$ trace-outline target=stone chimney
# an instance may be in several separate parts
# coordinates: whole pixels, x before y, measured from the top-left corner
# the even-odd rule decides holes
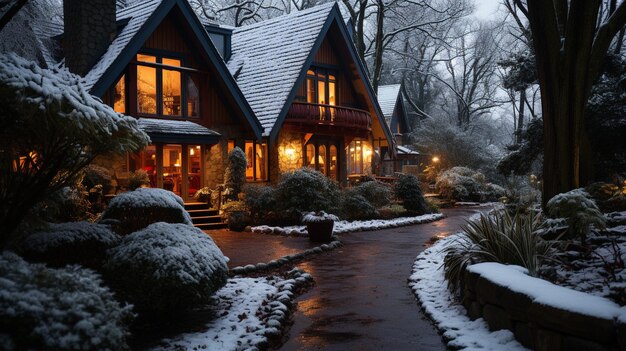
[[[66,65],[71,72],[84,76],[96,64],[98,60],[107,49],[116,34],[116,0],[63,0],[64,18],[64,28],[63,45]]]

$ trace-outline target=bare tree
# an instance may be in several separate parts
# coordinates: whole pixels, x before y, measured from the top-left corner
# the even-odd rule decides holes
[[[537,0],[515,0],[515,5],[525,16],[529,22],[536,59],[539,85],[541,90],[542,111],[544,126],[544,169],[543,200],[544,204],[555,195],[585,185],[592,176],[590,148],[584,127],[586,107],[592,86],[598,77],[607,52],[611,49],[611,44],[626,23],[626,1],[617,5],[617,0],[555,0],[551,1]]]

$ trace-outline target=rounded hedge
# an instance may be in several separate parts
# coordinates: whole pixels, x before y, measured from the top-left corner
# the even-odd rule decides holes
[[[78,264],[98,270],[106,258],[106,250],[116,244],[120,240],[119,236],[112,232],[109,226],[87,222],[67,222],[69,223],[51,224],[47,229],[27,235],[20,243],[17,251],[29,261],[46,263],[55,267],[59,267],[71,264]]]
[[[111,224],[112,228],[118,233],[124,235],[145,228],[151,224],[158,222],[177,223],[181,223],[193,226],[192,221],[188,213],[185,209],[183,200],[171,191],[155,188],[138,188],[138,189],[120,194],[113,198],[102,215],[101,223]]]
[[[285,214],[291,214],[295,222],[298,223],[303,213],[324,211],[329,212],[336,212],[340,195],[339,187],[336,182],[328,178],[319,172],[308,168],[304,168],[284,174],[278,184],[275,193],[276,198],[277,210]]]
[[[394,192],[397,199],[401,201],[402,206],[408,211],[415,214],[421,214],[428,213],[430,209],[424,198],[421,190],[419,181],[415,176],[402,174],[396,180],[394,184]]]
[[[134,317],[130,306],[121,307],[108,289],[102,286],[98,275],[89,270],[75,266],[58,269],[49,268],[42,264],[29,264],[14,253],[6,252],[0,254],[0,329],[0,350],[126,350],[127,327]]]
[[[188,225],[164,223],[153,223],[143,230],[125,236],[118,245],[108,250],[109,258],[103,268],[105,276],[121,297],[134,304],[138,312],[157,313],[182,311],[208,304],[213,293],[225,285],[228,271],[225,257],[210,237],[198,229]]]

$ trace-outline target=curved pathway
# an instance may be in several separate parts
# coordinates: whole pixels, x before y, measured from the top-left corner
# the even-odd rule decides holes
[[[450,234],[456,232],[469,216],[477,212],[477,208],[456,208],[442,211],[447,217],[436,222],[385,230],[342,234],[339,238],[345,245],[330,254],[321,256],[297,265],[313,276],[316,282],[315,286],[305,294],[296,299],[297,309],[294,315],[294,323],[289,332],[289,339],[279,350],[446,350],[440,336],[427,318],[422,313],[414,296],[406,284],[416,255],[423,250],[428,239],[437,234]]]

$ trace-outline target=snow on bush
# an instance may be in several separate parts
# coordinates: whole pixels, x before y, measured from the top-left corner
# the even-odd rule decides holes
[[[505,191],[502,187],[492,184],[486,184],[485,176],[482,173],[466,167],[454,167],[445,171],[437,177],[436,187],[442,196],[450,200],[463,201],[494,201],[505,195]]]
[[[111,200],[108,207],[102,215],[102,222],[112,224],[115,231],[120,234],[127,234],[142,229],[155,222],[180,223],[186,224],[192,226],[192,221],[189,215],[185,209],[183,200],[178,196],[170,191],[154,188],[138,188],[138,189],[120,194]]]
[[[429,207],[424,198],[420,187],[419,180],[413,175],[406,175],[402,174],[397,178],[394,184],[394,192],[397,199],[401,201],[403,207],[411,213],[422,214],[430,212]]]
[[[340,208],[341,217],[347,220],[363,220],[376,218],[379,214],[376,208],[363,196],[357,191],[353,189],[347,189],[341,193]]]
[[[298,170],[284,174],[281,179],[276,189],[277,210],[284,218],[286,222],[291,222],[295,223],[299,222],[302,213],[306,212],[323,210],[327,212],[334,212],[337,207],[339,198],[339,188],[337,183],[328,178],[321,173],[307,168],[303,168]]]
[[[163,312],[183,310],[200,306],[209,302],[212,294],[226,283],[227,271],[226,258],[210,237],[197,228],[182,224],[159,223],[155,223],[140,231],[132,233],[123,238],[119,244],[108,251],[109,257],[104,267],[105,275],[121,296],[134,304],[138,311],[155,312]]]
[[[237,199],[239,193],[241,193],[246,182],[246,170],[248,162],[246,158],[246,154],[239,147],[235,147],[228,155],[226,171],[224,176],[225,180],[225,187],[229,190],[231,199]]]
[[[356,193],[364,197],[374,208],[379,208],[391,204],[392,194],[390,186],[379,181],[373,181],[367,181],[360,184],[352,188]]]
[[[106,258],[106,250],[117,243],[121,238],[110,230],[109,226],[87,222],[67,222],[69,223],[52,224],[46,229],[29,235],[23,239],[19,245],[18,251],[26,260],[46,263],[50,265],[59,267],[71,264],[79,264],[91,268],[98,269]]]
[[[108,289],[102,286],[99,277],[91,271],[75,266],[59,269],[51,269],[42,264],[29,264],[14,253],[5,252],[0,255],[0,322],[1,337],[0,350],[34,350],[119,350],[128,348],[125,340],[128,333],[126,326],[133,318],[130,306],[121,307]]]
[[[249,185],[245,187],[245,203],[249,210],[252,217],[255,222],[261,222],[267,219],[269,215],[276,210],[276,196],[274,188],[270,186],[254,185]]]
[[[310,212],[304,215],[302,219],[302,222],[306,224],[307,223],[314,223],[328,221],[337,221],[340,219],[336,216],[322,211],[320,213]]]
[[[599,228],[604,228],[606,223],[604,215],[601,213],[596,204],[587,192],[583,188],[578,188],[570,191],[566,193],[562,193],[555,196],[549,200],[546,206],[548,215],[554,218],[566,218],[568,226],[568,233],[572,236],[578,236],[584,242],[592,224]]]

